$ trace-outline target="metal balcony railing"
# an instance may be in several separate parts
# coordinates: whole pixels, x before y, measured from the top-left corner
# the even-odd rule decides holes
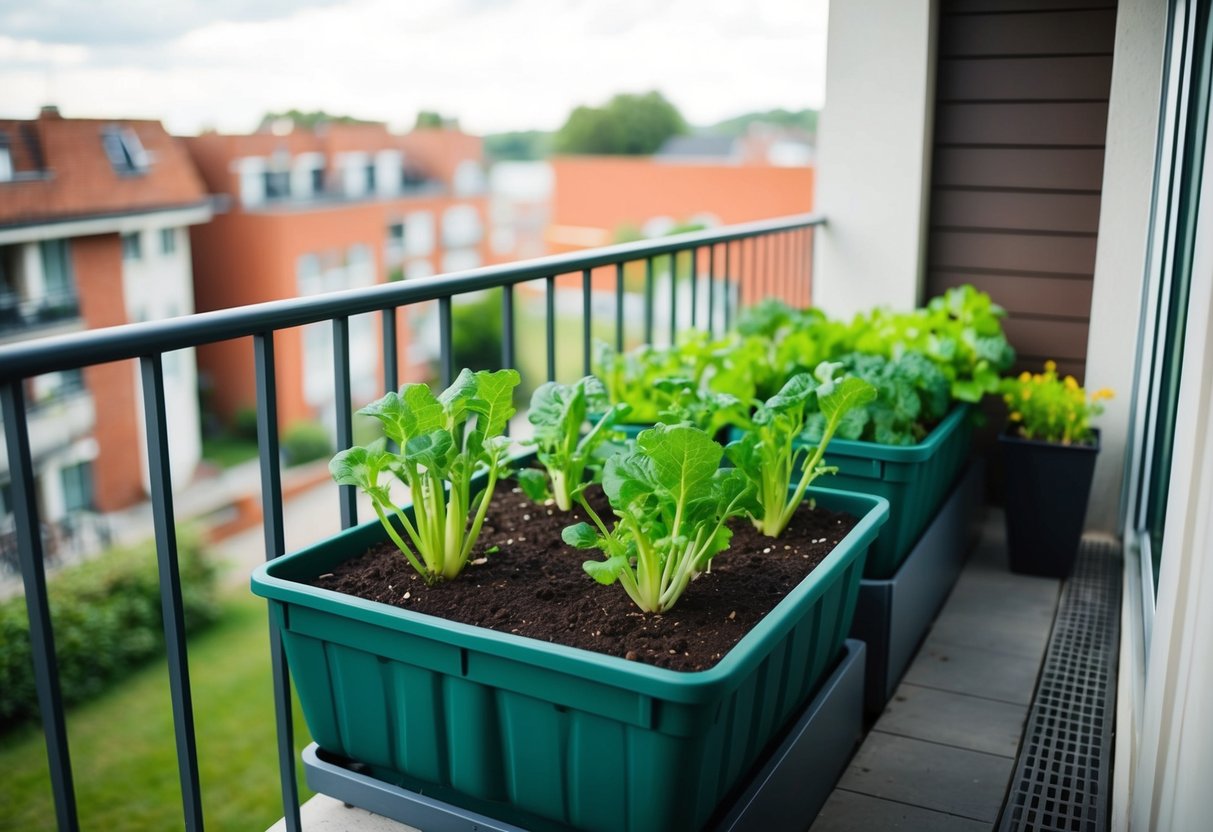
[[[29,331],[56,324],[79,317],[79,304],[75,292],[61,292],[30,300],[19,299],[11,295],[0,295],[0,339],[17,335],[36,334]]]
[[[350,316],[376,312],[381,315],[384,390],[397,389],[400,373],[396,310],[417,303],[438,301],[439,378],[444,387],[453,379],[452,298],[473,292],[502,290],[502,367],[516,367],[515,294],[519,284],[541,280],[545,307],[546,376],[556,377],[556,286],[581,288],[581,348],[585,372],[590,372],[594,292],[613,291],[614,342],[617,349],[625,346],[625,267],[643,265],[643,341],[654,342],[658,258],[673,264],[672,277],[690,263],[689,297],[682,296],[678,278],[662,282],[670,316],[664,333],[672,344],[681,327],[720,332],[731,324],[739,307],[772,295],[802,306],[808,302],[814,230],[826,221],[821,216],[804,214],[432,277],[383,284],[367,288],[32,340],[0,347],[0,399],[9,464],[16,540],[29,617],[35,677],[59,829],[79,830],[71,766],[47,594],[25,381],[33,376],[125,359],[139,360],[150,472],[151,496],[176,747],[186,829],[202,830],[203,820],[175,528],[163,361],[166,352],[249,336],[253,339],[265,552],[267,560],[285,554],[274,348],[275,332],[327,320],[332,325],[338,448],[353,445],[350,352]],[[288,675],[280,639],[271,623],[270,644],[282,793],[287,830],[300,830]],[[356,495],[350,486],[338,488],[342,528],[356,524]]]

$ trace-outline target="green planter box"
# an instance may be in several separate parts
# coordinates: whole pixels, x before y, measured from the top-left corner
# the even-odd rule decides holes
[[[808,700],[840,654],[853,617],[865,556],[889,510],[882,498],[820,488],[812,494],[822,506],[859,515],[861,521],[828,557],[710,671],[685,673],[457,623],[301,584],[386,537],[378,522],[367,523],[257,568],[252,577],[253,592],[269,599],[309,729],[320,748],[369,765],[377,777],[534,830],[574,828],[615,832],[671,832],[700,829],[769,743]]]
[[[839,472],[828,479],[831,487],[884,497],[890,504],[889,518],[871,549],[864,572],[864,578],[885,579],[894,575],[935,515],[963,469],[970,452],[972,425],[969,405],[956,406],[920,444],[905,446],[893,446],[853,440],[833,439],[827,448],[826,463],[839,467]]]

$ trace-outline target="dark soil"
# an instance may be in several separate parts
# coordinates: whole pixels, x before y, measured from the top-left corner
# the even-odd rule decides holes
[[[563,527],[583,520],[579,509],[565,515],[554,507],[534,504],[507,480],[498,486],[471,562],[458,579],[428,587],[391,542],[380,545],[313,581],[316,586],[456,621],[586,649],[682,671],[704,670],[714,665],[834,548],[858,521],[852,515],[801,506],[781,539],[762,537],[745,518],[734,521],[731,547],[714,558],[710,572],[691,583],[673,610],[663,615],[641,613],[619,585],[600,586],[580,566],[594,552],[571,549],[560,540]],[[600,489],[591,492],[590,503],[608,524],[613,516]]]

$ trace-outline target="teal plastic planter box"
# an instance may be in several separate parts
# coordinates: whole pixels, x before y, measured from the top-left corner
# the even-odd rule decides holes
[[[387,537],[377,522],[367,523],[257,568],[252,577],[253,592],[269,599],[309,729],[321,749],[369,765],[376,777],[532,830],[573,828],[606,832],[671,832],[700,829],[773,739],[809,699],[837,659],[851,625],[866,553],[889,511],[884,498],[814,488],[818,505],[857,514],[861,521],[834,550],[711,670],[686,673],[457,623],[302,584]]]
[[[894,575],[934,517],[959,476],[969,455],[972,435],[972,422],[969,405],[960,404],[954,407],[920,444],[905,446],[883,445],[871,442],[837,439],[830,442],[825,456],[827,464],[839,467],[839,472],[828,479],[831,487],[884,497],[890,504],[889,518],[871,549],[864,572],[864,578],[885,579]]]

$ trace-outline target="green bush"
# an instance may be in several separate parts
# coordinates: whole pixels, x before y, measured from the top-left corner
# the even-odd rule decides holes
[[[287,427],[282,436],[281,447],[284,460],[287,465],[297,465],[329,457],[333,454],[332,440],[327,429],[321,424],[317,422],[304,421],[295,423]]]
[[[256,442],[258,438],[257,421],[257,412],[255,407],[242,407],[235,412],[232,419],[231,430],[232,435],[238,438],[249,440]]]
[[[163,650],[163,631],[156,552],[153,542],[111,550],[90,561],[64,569],[47,582],[60,684],[66,705],[87,700]],[[38,714],[27,611],[24,596],[0,602],[0,733]],[[203,628],[217,618],[216,569],[194,534],[181,533],[178,542],[183,607],[187,633]]]

